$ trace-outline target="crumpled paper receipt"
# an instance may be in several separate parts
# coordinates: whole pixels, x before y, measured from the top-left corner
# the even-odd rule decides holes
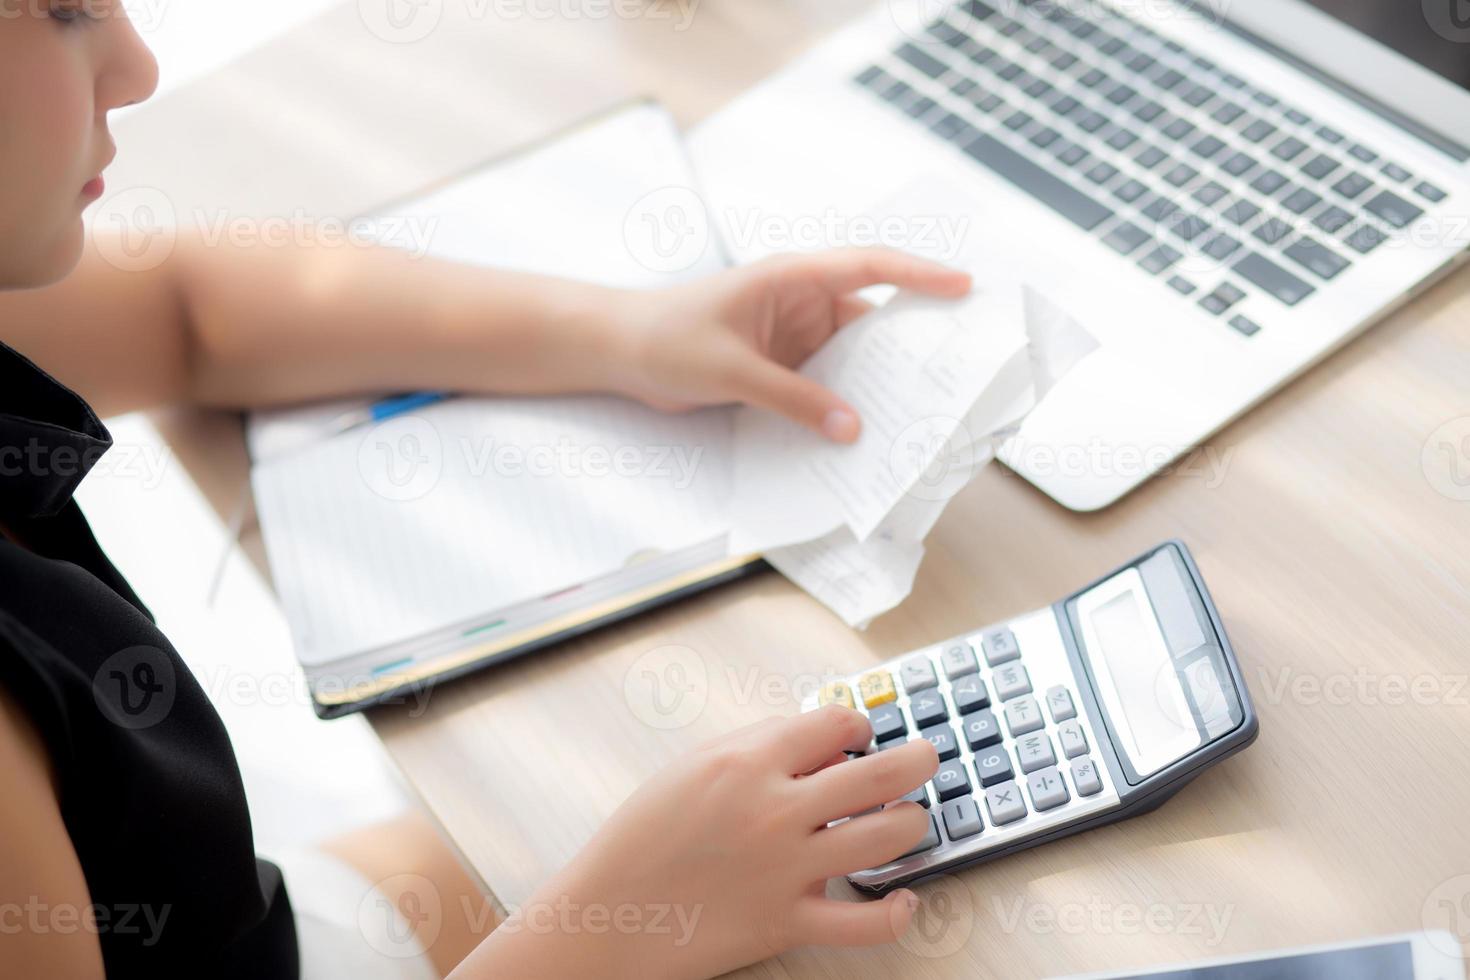
[[[905,294],[841,330],[802,367],[802,373],[836,391],[858,410],[865,424],[858,443],[840,447],[772,413],[742,408],[735,420],[731,553],[761,553],[777,569],[858,629],[908,596],[924,553],[923,542],[949,502],[994,456],[997,449],[1049,389],[1097,344],[1073,319],[1021,283],[1014,270],[991,268],[963,301],[940,300]]]

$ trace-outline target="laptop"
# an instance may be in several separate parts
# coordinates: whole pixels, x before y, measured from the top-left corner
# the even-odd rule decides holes
[[[708,209],[736,259],[749,260],[805,242],[801,230],[864,226],[889,233],[878,241],[935,254],[926,232],[938,218],[1014,250],[1032,286],[1077,317],[1099,345],[1051,391],[999,454],[1003,461],[1067,508],[1090,512],[1118,499],[1342,343],[1439,278],[1464,259],[1470,233],[1470,7],[1453,0],[1229,0],[1218,7],[1167,0],[1068,2],[888,0],[727,107],[693,132],[692,149]],[[931,214],[883,214],[881,202],[918,184],[932,196]]]

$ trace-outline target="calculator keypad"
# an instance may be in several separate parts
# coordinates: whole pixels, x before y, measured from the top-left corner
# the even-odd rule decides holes
[[[816,703],[862,704],[874,729],[875,752],[894,747],[916,737],[933,743],[942,761],[933,779],[904,798],[931,808],[931,829],[920,846],[892,864],[852,876],[867,883],[978,856],[986,851],[1118,804],[1118,795],[1090,753],[1098,730],[1078,710],[1076,682],[1051,610],[1042,610],[1003,625],[902,657],[851,681],[824,686]]]

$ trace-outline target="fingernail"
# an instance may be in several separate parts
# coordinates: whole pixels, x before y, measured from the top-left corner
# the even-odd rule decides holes
[[[920,903],[919,896],[913,892],[908,892],[905,898],[905,900],[910,910],[917,910]]]
[[[835,409],[828,413],[823,422],[822,427],[823,434],[830,439],[844,443],[849,443],[857,438],[860,427],[860,422],[854,413],[845,409]]]

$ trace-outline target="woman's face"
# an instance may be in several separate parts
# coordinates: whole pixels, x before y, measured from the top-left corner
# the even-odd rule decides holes
[[[157,84],[157,66],[126,17],[122,0],[0,0],[0,289],[38,287],[64,278],[78,262],[83,246],[82,209],[102,194],[101,172],[115,154],[106,119],[108,111],[148,98]]]

